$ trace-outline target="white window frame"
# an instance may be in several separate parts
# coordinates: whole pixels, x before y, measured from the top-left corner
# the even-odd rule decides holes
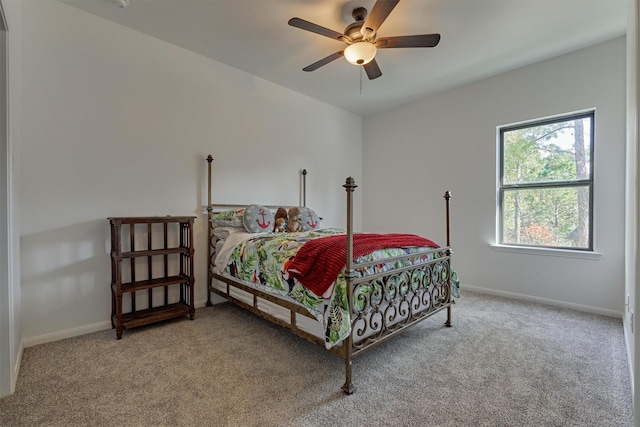
[[[590,109],[501,126],[496,127],[497,151],[497,174],[496,217],[496,243],[491,245],[494,250],[520,253],[531,253],[543,255],[589,258],[599,257],[602,255],[595,252],[594,217],[594,181],[595,125],[595,109]],[[565,181],[554,181],[542,183],[531,183],[503,184],[504,159],[503,154],[504,133],[508,131],[573,120],[578,118],[590,118],[590,144],[589,179],[585,180]],[[576,186],[587,186],[589,195],[589,241],[587,247],[583,248],[579,247],[551,246],[507,243],[503,243],[503,216],[502,212],[504,191],[516,188],[546,188]]]

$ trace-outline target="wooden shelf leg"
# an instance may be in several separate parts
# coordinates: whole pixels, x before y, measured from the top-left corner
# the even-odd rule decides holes
[[[122,295],[117,295],[116,298],[116,336],[117,340],[122,338],[123,328],[122,304]]]

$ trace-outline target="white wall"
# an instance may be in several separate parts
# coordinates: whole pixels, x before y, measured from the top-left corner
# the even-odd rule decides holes
[[[7,121],[8,113],[7,92],[8,83],[7,62],[7,43],[6,30],[4,26],[4,13],[0,10],[3,20],[2,29],[0,29],[0,173],[0,296],[0,337],[4,337],[4,342],[10,342],[12,318],[10,314],[10,298],[8,268],[9,253],[8,224],[8,184],[9,179],[8,166],[8,149],[9,145],[8,138],[8,125]],[[10,345],[2,345],[0,349],[0,396],[9,394],[11,381],[9,375],[11,371],[10,364]]]
[[[452,245],[455,251],[453,263],[464,285],[489,292],[525,297],[603,313],[622,316],[624,296],[625,116],[625,39],[615,40],[448,91],[408,105],[364,118],[363,154],[365,229],[383,231],[401,230],[425,233],[444,243],[444,205],[441,196],[445,190],[452,190]],[[598,260],[499,252],[489,246],[495,239],[496,207],[496,126],[584,109],[596,107],[595,164],[595,250],[603,255]],[[397,218],[392,225],[387,218]]]
[[[28,345],[108,327],[110,308],[107,216],[196,215],[196,303],[206,300],[206,228],[202,208],[206,201],[206,154],[214,154],[214,203],[298,204],[300,187],[299,170],[307,167],[307,205],[318,210],[327,225],[344,226],[346,198],[342,185],[349,174],[360,182],[362,170],[362,118],[351,114],[224,65],[54,1],[32,0],[23,3],[21,194],[22,219],[21,234],[23,338]],[[361,195],[357,193],[356,206],[361,207]]]
[[[638,224],[638,197],[640,190],[638,183],[638,173],[640,162],[638,155],[638,137],[640,133],[640,111],[637,106],[640,98],[639,70],[640,66],[640,57],[637,52],[640,45],[640,0],[628,0],[627,48],[627,98],[627,196],[626,219],[626,260],[625,271],[626,275],[625,294],[629,296],[623,322],[630,363],[632,394],[633,398],[635,419],[635,425],[640,427],[640,400],[637,395],[635,386],[640,379],[640,375],[637,369],[640,356],[640,352],[637,347],[640,343],[634,336],[639,323],[635,314],[640,294],[637,290],[638,284],[638,266],[640,266],[640,253],[637,246],[639,229]]]
[[[19,262],[19,241],[18,230],[19,226],[18,181],[18,167],[20,132],[20,32],[21,13],[19,0],[2,0],[2,4],[8,26],[3,52],[6,56],[3,72],[4,78],[0,79],[6,90],[6,97],[0,97],[6,103],[3,108],[8,115],[6,124],[7,140],[2,149],[2,168],[2,216],[2,269],[0,283],[0,397],[13,392],[17,381],[22,349],[21,344],[21,295]]]

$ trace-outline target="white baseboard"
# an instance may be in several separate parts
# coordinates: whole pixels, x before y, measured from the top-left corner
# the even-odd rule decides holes
[[[636,400],[634,395],[635,391],[634,382],[634,366],[632,362],[632,353],[630,345],[633,343],[633,334],[630,336],[628,332],[631,327],[628,317],[624,316],[623,319],[623,328],[625,345],[626,349],[630,375],[631,391],[632,401],[635,402]]]
[[[64,330],[27,338],[23,338],[21,345],[21,353],[23,348],[27,348],[35,345],[47,343],[82,335],[109,329],[111,328],[111,321],[105,321]],[[207,301],[205,300],[195,302],[195,307],[197,308],[204,307]]]
[[[195,301],[195,308],[199,308],[207,306],[206,305],[207,299],[200,301]]]
[[[14,366],[14,370],[12,378],[11,389],[11,393],[12,395],[15,391],[18,377],[21,364],[21,360],[24,348],[23,342],[21,342],[17,357],[16,362]]]
[[[105,321],[96,323],[54,332],[33,337],[26,338],[21,341],[24,348],[27,348],[32,346],[56,341],[73,337],[104,330],[112,328],[110,321]]]
[[[612,310],[549,299],[537,297],[516,293],[491,289],[465,284],[461,284],[461,289],[481,293],[510,298],[523,300],[582,311],[612,317],[623,318],[623,313]],[[100,331],[110,329],[111,325],[110,321],[105,321],[92,324],[27,338],[22,340],[18,360],[15,367],[15,378],[17,378],[23,349],[36,345],[51,342]],[[200,308],[206,306],[206,299],[195,303],[195,308]]]
[[[602,315],[610,317],[623,318],[623,313],[618,311],[605,309],[596,307],[578,304],[562,301],[538,297],[511,292],[497,290],[464,284],[459,285],[462,291],[466,290],[474,292],[522,300],[570,309]]]

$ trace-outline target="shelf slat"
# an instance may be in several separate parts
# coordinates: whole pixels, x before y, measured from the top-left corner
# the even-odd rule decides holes
[[[172,276],[146,280],[127,283],[121,283],[121,290],[123,293],[128,292],[132,292],[151,288],[167,286],[176,284],[187,283],[187,285],[190,281],[190,277],[185,275],[179,275],[175,276]],[[112,285],[113,290],[116,291],[115,285]]]
[[[112,223],[127,224],[137,224],[160,223],[192,223],[196,216],[168,216],[164,217],[160,216],[154,217],[110,217],[106,218]]]
[[[177,247],[173,248],[166,248],[147,250],[140,250],[129,252],[123,252],[119,255],[123,258],[129,258],[159,255],[181,253],[188,253],[192,250],[187,247]],[[116,256],[116,253],[112,253],[112,256]]]
[[[180,303],[169,304],[169,305],[136,311],[137,312],[123,314],[122,319],[122,324],[125,329],[132,328],[178,317],[189,315],[189,305],[179,302]]]

